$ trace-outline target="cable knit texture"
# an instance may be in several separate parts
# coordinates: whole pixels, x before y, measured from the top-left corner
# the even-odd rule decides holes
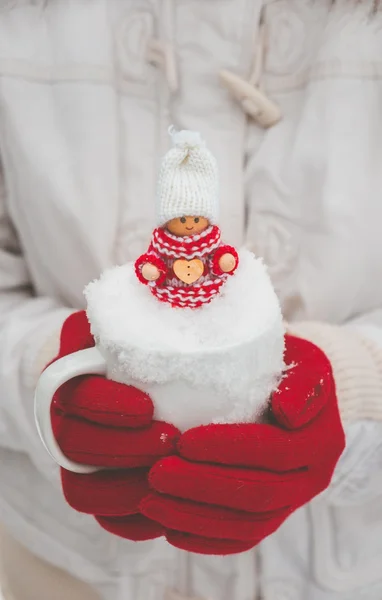
[[[341,416],[344,422],[372,419],[382,421],[382,351],[376,343],[367,339],[350,328],[315,322],[301,322],[288,325],[287,329],[290,334],[309,340],[322,349],[331,362],[335,380]]]
[[[210,151],[206,148],[205,143],[198,132],[186,131],[175,132],[171,133],[174,146],[165,156],[162,162],[159,179],[157,194],[159,224],[163,225],[172,219],[187,216],[203,216],[213,223],[217,221],[218,204],[217,200],[218,188],[218,174],[217,163]]]
[[[239,263],[239,255],[233,247],[223,244],[221,240],[221,233],[219,227],[215,225],[210,227],[202,233],[183,237],[178,237],[171,234],[164,228],[158,228],[154,230],[148,251],[137,259],[135,266],[136,275],[141,283],[149,285],[151,293],[162,302],[169,302],[173,307],[192,308],[198,308],[210,302],[219,293],[220,289],[229,276],[235,272]],[[192,260],[197,257],[203,264],[203,272],[197,282],[190,284],[185,283],[178,278],[174,270],[174,263],[180,259]],[[150,282],[145,279],[142,274],[143,265],[151,263],[156,266],[161,274],[157,281]],[[223,272],[219,264],[220,258],[228,252],[234,256],[236,263],[231,272],[227,273]]]

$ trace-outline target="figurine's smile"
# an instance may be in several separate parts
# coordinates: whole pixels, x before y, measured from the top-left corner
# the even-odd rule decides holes
[[[190,235],[199,234],[206,230],[210,226],[209,222],[207,218],[199,216],[183,216],[185,217],[175,218],[168,222],[165,227],[170,233],[176,236],[183,237],[192,236]]]

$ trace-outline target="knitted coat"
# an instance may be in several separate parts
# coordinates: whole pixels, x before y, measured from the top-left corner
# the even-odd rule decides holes
[[[154,230],[148,251],[136,261],[135,266],[137,277],[143,283],[149,285],[151,291],[159,300],[170,303],[174,306],[183,308],[187,307],[196,308],[211,301],[217,294],[229,275],[234,273],[238,264],[238,254],[234,248],[222,243],[220,229],[216,226],[211,226],[200,234],[184,237],[176,237],[163,228]],[[198,259],[203,262],[204,270],[200,278],[194,284],[186,284],[178,278],[174,271],[174,262],[179,259],[187,260]],[[155,265],[160,270],[160,276],[155,282],[148,282],[142,275],[142,267],[148,263]],[[236,259],[235,268],[229,273],[224,273],[219,266],[219,260],[225,253],[231,253]]]

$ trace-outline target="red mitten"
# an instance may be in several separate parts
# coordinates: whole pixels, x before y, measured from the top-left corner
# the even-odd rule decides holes
[[[148,470],[159,458],[173,453],[178,432],[172,425],[153,421],[153,405],[149,397],[137,389],[97,376],[86,376],[73,379],[60,388],[53,399],[51,414],[54,433],[63,452],[74,461],[91,465],[114,468],[88,475],[76,474],[62,469],[62,481],[64,494],[69,504],[78,511],[95,515],[98,521],[105,529],[129,539],[140,540],[154,538],[163,534],[163,526],[141,515],[138,504],[148,491]],[[64,324],[61,335],[60,353],[57,359],[79,350],[95,346],[85,312],[79,312],[70,316]]]
[[[291,513],[325,489],[329,484],[336,464],[345,446],[345,440],[338,409],[334,382],[330,363],[320,349],[305,340],[287,336],[285,361],[289,368],[271,400],[269,424],[208,425],[184,432],[178,443],[180,456],[164,458],[154,465],[150,473],[150,482],[154,491],[141,502],[141,509],[144,515],[161,523],[166,529],[166,537],[170,543],[182,549],[205,554],[229,554],[248,550],[276,530]]]
[[[230,275],[234,274],[237,269],[239,262],[239,257],[238,253],[234,247],[226,245],[221,245],[215,252],[213,256],[212,263],[212,271],[215,275],[219,276],[226,275]],[[235,265],[233,269],[229,272],[225,272],[221,269],[220,264],[220,259],[226,254],[231,254],[235,259]]]

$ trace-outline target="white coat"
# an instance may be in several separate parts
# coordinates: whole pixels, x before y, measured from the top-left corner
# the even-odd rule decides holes
[[[369,17],[372,2],[317,0],[2,0],[0,7],[0,150],[3,172],[0,212],[0,517],[14,535],[35,553],[92,584],[109,600],[165,600],[176,590],[183,596],[215,600],[272,600],[380,600],[382,596],[382,384],[380,353],[382,349],[382,200],[382,109],[382,16]],[[354,388],[352,418],[346,421],[348,444],[329,490],[290,518],[281,529],[250,553],[231,557],[205,557],[182,554],[161,540],[138,545],[104,533],[92,518],[70,510],[62,497],[58,472],[39,441],[33,421],[33,391],[43,350],[71,310],[84,307],[83,287],[107,266],[134,259],[145,249],[155,222],[155,186],[159,159],[168,147],[168,124],[201,131],[218,160],[221,176],[221,223],[226,240],[235,245],[245,244],[265,258],[289,322],[316,320],[359,331],[372,343],[375,361],[373,412],[358,410],[371,390]],[[261,123],[274,120],[280,108],[281,121],[265,130]],[[248,94],[242,103],[234,95],[244,86]],[[260,113],[255,106],[259,92],[263,103]]]

